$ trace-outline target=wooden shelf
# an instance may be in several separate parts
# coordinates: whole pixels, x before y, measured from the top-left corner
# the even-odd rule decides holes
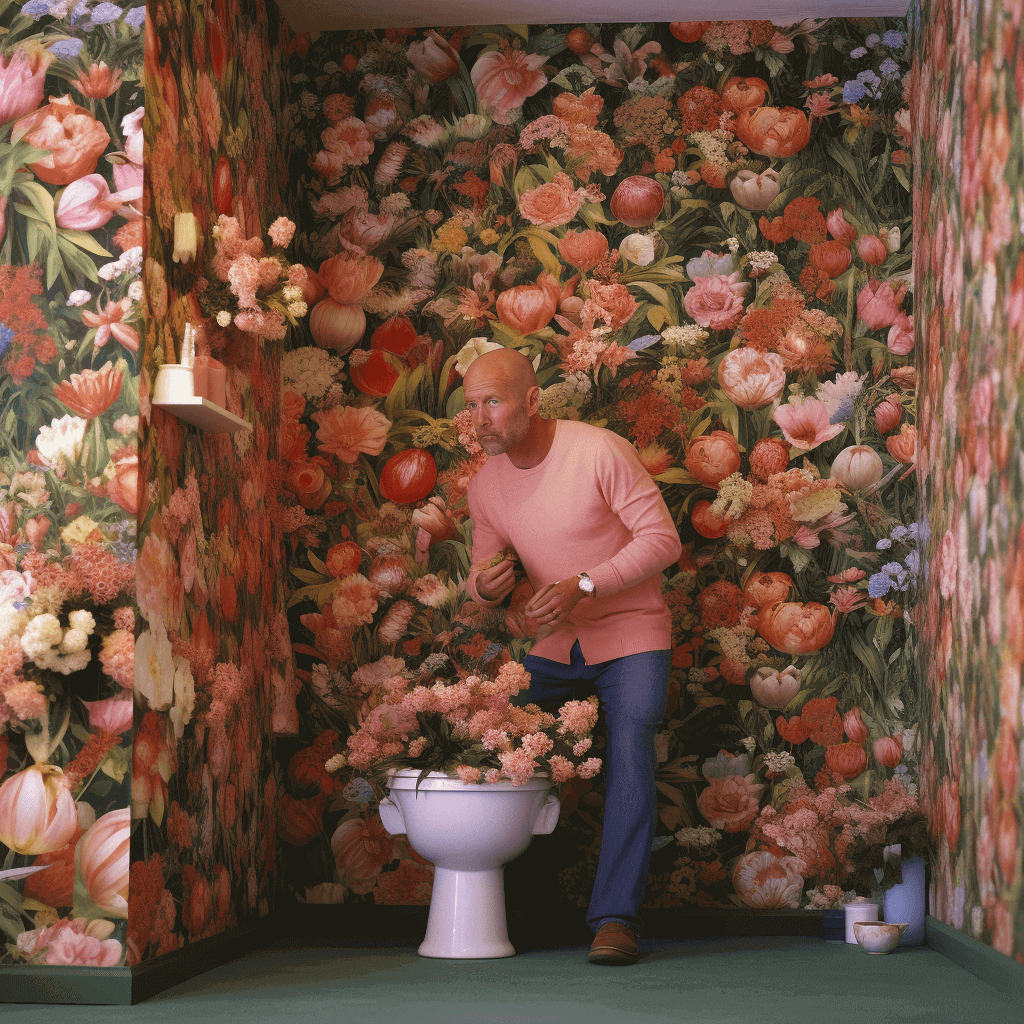
[[[237,416],[207,399],[196,397],[167,402],[153,402],[152,404],[208,432],[236,432],[242,430],[252,430],[252,426],[248,421]]]

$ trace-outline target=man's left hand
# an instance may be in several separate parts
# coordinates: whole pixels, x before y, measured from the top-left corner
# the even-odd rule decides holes
[[[557,629],[563,624],[573,609],[584,595],[579,586],[579,577],[573,576],[543,588],[533,596],[524,608],[524,613],[540,625]]]

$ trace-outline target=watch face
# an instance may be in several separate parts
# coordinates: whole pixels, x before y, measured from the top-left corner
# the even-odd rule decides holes
[[[579,585],[580,589],[589,594],[594,592],[595,586],[592,580],[588,576],[581,574],[579,577]]]

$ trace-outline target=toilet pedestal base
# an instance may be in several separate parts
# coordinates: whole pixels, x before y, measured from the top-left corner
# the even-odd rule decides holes
[[[516,951],[508,939],[502,868],[477,871],[461,871],[435,867],[432,895],[425,939],[417,949],[420,956],[436,958],[477,959],[500,958],[514,956]]]

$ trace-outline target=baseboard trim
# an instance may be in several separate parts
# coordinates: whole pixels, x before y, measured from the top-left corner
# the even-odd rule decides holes
[[[137,965],[111,968],[40,965],[0,967],[0,1003],[25,1003],[91,1005],[129,1005],[138,1003],[160,992],[271,943],[276,935],[275,918],[268,917],[189,944],[183,948]]]
[[[24,966],[9,966],[0,966],[0,1003],[72,1004],[77,1005],[129,1005],[132,1001],[132,968],[124,967]]]
[[[329,938],[345,945],[418,944],[424,937],[429,907],[393,907],[368,904],[291,904],[279,905],[278,935]],[[698,908],[651,908],[643,912],[643,937],[664,939],[731,935],[774,936],[792,935],[823,937],[825,929],[821,911],[789,910],[759,911],[748,909]],[[586,909],[561,906],[545,910],[534,907],[517,908],[509,906],[506,914],[510,941],[518,950],[542,946],[590,944],[594,936],[586,923]]]
[[[162,991],[270,944],[275,933],[273,922],[277,915],[271,915],[257,921],[241,925],[214,936],[193,942],[178,950],[131,967],[131,1003],[139,1003]]]
[[[928,914],[926,918],[926,943],[942,955],[953,961],[998,991],[1007,998],[1018,1003],[1024,1003],[1024,966],[1016,960]]]

